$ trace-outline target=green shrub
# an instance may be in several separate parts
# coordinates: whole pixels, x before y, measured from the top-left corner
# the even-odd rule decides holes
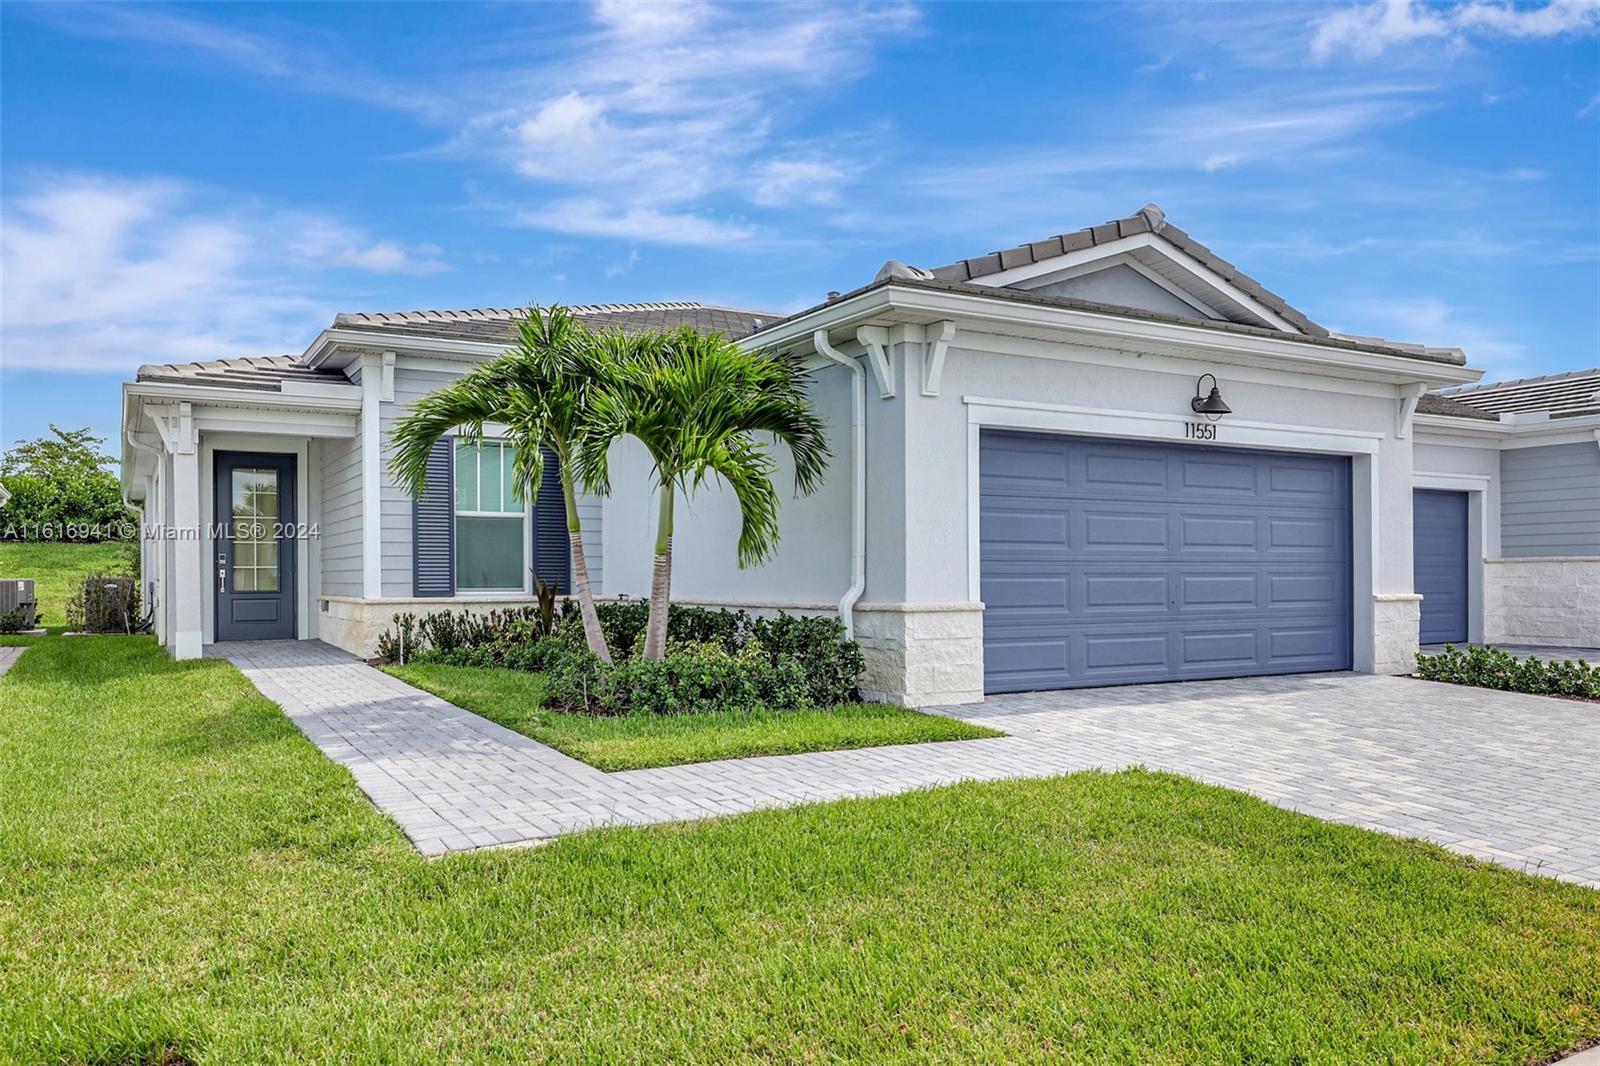
[[[14,634],[23,632],[31,627],[30,610],[25,606],[20,605],[0,615],[0,634]]]
[[[567,648],[552,658],[546,674],[545,700],[560,711],[601,715],[670,715],[716,711],[752,711],[760,709],[794,709],[810,705],[804,667],[793,658],[775,662],[758,642],[750,641],[734,653],[715,642],[672,642],[662,660],[627,658],[607,667],[585,649]]]
[[[131,633],[141,625],[139,583],[131,577],[94,574],[84,578],[67,605],[67,621],[69,629],[80,632],[102,634]]]
[[[1469,646],[1463,649],[1447,644],[1442,652],[1433,655],[1417,653],[1418,676],[1428,680],[1534,694],[1600,699],[1600,666],[1591,666],[1584,660],[1547,661],[1534,657],[1520,659],[1508,652],[1492,646]]]
[[[396,616],[393,627],[378,637],[378,656],[384,662],[435,662],[461,666],[500,667],[549,674],[549,697],[555,706],[599,714],[649,713],[672,714],[698,710],[763,707],[775,709],[837,705],[856,700],[863,659],[859,646],[844,638],[844,627],[835,619],[779,615],[773,619],[753,619],[745,612],[674,606],[669,614],[669,654],[659,662],[643,663],[639,656],[648,608],[641,600],[596,605],[616,665],[607,668],[588,651],[576,605],[569,599],[549,629],[537,608],[470,614],[465,611]]]

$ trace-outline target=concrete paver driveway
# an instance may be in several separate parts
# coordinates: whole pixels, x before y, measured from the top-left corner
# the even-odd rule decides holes
[[[642,824],[737,813],[760,807],[891,793],[959,781],[1045,776],[1086,769],[1144,765],[1247,791],[1276,804],[1327,819],[1423,838],[1514,867],[1600,887],[1600,708],[1593,704],[1357,674],[1332,674],[996,696],[985,704],[942,711],[1006,731],[1004,738],[736,760],[608,774],[402,683],[316,641],[220,645],[212,652],[232,660],[330,756],[350,768],[361,786],[426,854],[537,840],[599,825]]]

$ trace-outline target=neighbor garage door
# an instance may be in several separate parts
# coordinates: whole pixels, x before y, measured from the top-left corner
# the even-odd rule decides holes
[[[1468,638],[1468,498],[1465,492],[1415,490],[1413,511],[1414,589],[1423,597],[1420,616],[1420,643],[1465,642]]]
[[[1349,461],[1342,458],[986,431],[980,447],[981,568],[986,691],[995,692],[1343,669],[1351,666]]]

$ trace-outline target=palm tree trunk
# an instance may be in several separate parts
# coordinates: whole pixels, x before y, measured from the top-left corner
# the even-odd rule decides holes
[[[583,630],[588,647],[601,661],[610,664],[612,659],[606,639],[597,615],[582,539],[582,532],[568,465],[564,462],[559,470],[566,512],[574,590],[578,599]]]
[[[658,660],[664,657],[666,650],[670,604],[671,566],[671,549],[675,490],[673,485],[669,482],[662,484],[658,515],[658,529],[653,564],[651,590],[645,644],[643,654],[644,658]]]

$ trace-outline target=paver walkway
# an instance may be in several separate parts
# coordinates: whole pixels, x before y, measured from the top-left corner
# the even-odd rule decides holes
[[[4,676],[25,650],[27,646],[7,646],[0,648],[0,676]]]
[[[381,673],[338,650],[312,641],[221,645],[212,651],[231,660],[331,757],[349,767],[361,786],[425,854],[541,839],[598,825],[639,824],[739,813],[760,807],[891,793],[963,780],[990,780],[1143,764],[1249,792],[1276,804],[1328,819],[1427,839],[1512,866],[1600,887],[1600,710],[1592,704],[1357,674],[1331,674],[1012,695],[942,712],[1005,730],[1005,738],[746,759],[607,774]]]

